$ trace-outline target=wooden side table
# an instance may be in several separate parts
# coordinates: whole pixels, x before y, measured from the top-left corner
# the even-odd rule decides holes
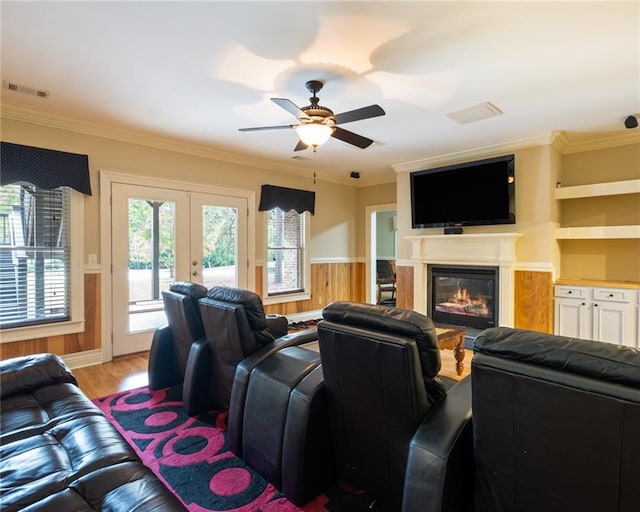
[[[463,361],[465,356],[464,340],[466,332],[464,328],[441,326],[436,326],[436,333],[440,350],[449,349],[453,351],[456,362],[456,371],[458,375],[462,375],[464,367]]]

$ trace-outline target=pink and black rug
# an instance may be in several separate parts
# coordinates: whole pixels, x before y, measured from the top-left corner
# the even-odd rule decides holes
[[[364,494],[340,485],[336,485],[310,503],[301,508],[296,507],[280,492],[229,450],[227,439],[227,410],[214,410],[195,417],[189,417],[182,408],[181,389],[177,387],[156,391],[143,388],[118,393],[94,401],[137,453],[145,464],[180,498],[188,510],[194,512],[218,511],[237,512],[351,512],[368,509],[370,498]]]

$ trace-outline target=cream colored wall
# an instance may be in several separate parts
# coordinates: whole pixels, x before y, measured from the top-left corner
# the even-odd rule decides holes
[[[561,278],[586,279],[612,281],[629,281],[640,282],[640,239],[607,239],[605,240],[562,240],[560,244],[562,253]],[[563,155],[560,179],[563,186],[568,186],[636,179],[640,179],[640,144],[629,144],[612,148],[601,149]],[[584,226],[640,225],[640,199],[638,194],[574,199],[560,201],[561,223],[565,227]]]
[[[396,197],[397,187],[395,182],[388,183],[358,188],[358,193],[356,215],[357,230],[356,231],[356,245],[358,258],[364,259],[368,249],[365,242],[366,236],[366,209],[368,206],[396,204]]]
[[[191,182],[243,190],[255,191],[257,209],[262,183],[316,191],[316,213],[311,222],[311,257],[325,259],[354,259],[356,255],[358,192],[356,187],[321,181],[314,184],[311,175],[298,175],[266,170],[170,151],[39,125],[2,118],[2,140],[17,143],[89,155],[89,161],[93,196],[85,198],[85,263],[87,254],[100,254],[100,207],[99,170]],[[256,259],[263,260],[264,222],[263,214],[256,214]]]
[[[558,213],[553,194],[559,170],[560,160],[559,154],[550,146],[545,145],[515,151],[516,201],[516,224],[500,226],[474,226],[464,227],[464,233],[518,232],[523,234],[516,246],[517,260],[525,265],[529,263],[552,269],[559,265],[559,250],[553,234],[558,220]],[[398,173],[397,187],[398,205],[398,259],[409,260],[411,255],[411,245],[403,237],[410,235],[442,234],[442,228],[411,230],[410,191],[409,172]],[[440,163],[436,167],[457,162]],[[484,155],[480,158],[489,157],[493,155]],[[433,200],[443,200],[442,196]]]

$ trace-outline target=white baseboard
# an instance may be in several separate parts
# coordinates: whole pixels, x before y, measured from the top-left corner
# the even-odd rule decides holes
[[[93,350],[85,351],[61,356],[67,365],[72,369],[95,365],[103,363],[102,355],[102,349],[95,349]]]

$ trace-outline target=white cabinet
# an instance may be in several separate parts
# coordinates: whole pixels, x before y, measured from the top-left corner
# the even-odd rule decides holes
[[[560,335],[585,339],[590,339],[628,346],[640,347],[640,341],[638,331],[638,325],[640,314],[638,310],[638,291],[629,289],[560,285],[555,285],[554,290],[554,332]]]
[[[559,335],[585,339],[591,339],[592,333],[592,320],[590,308],[590,303],[587,299],[588,288],[563,286],[555,285],[554,314],[554,332]]]

